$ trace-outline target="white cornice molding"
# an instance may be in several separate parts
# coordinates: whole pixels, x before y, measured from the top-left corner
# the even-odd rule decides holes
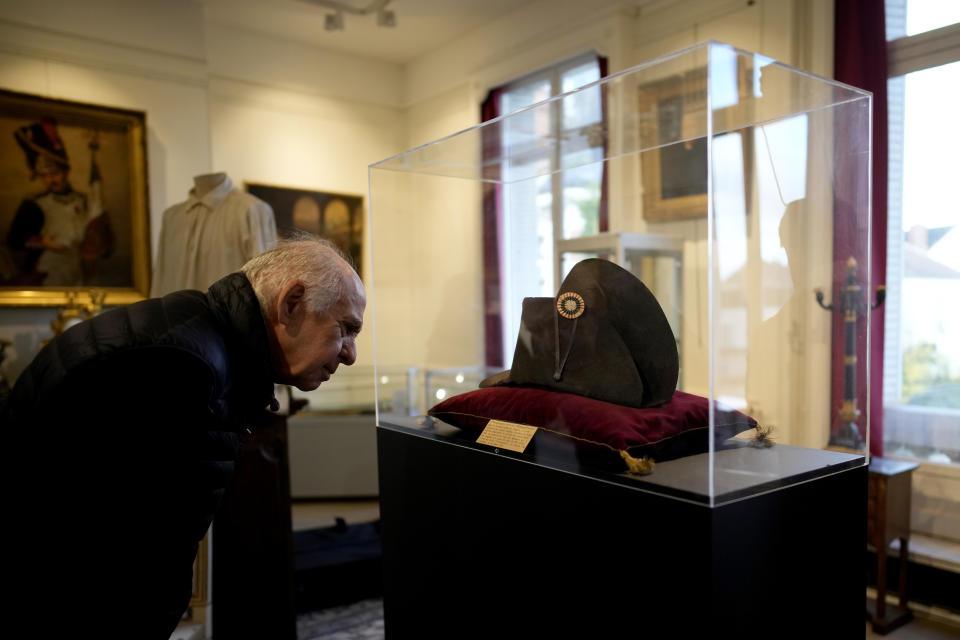
[[[209,77],[209,94],[211,101],[246,105],[278,112],[321,119],[327,121],[358,122],[376,122],[383,126],[395,126],[399,117],[399,110],[394,106],[334,96],[318,90],[309,90],[300,85],[288,86],[278,83],[264,83],[253,80],[212,73]]]
[[[12,21],[0,18],[0,51],[11,54],[165,81],[203,87],[207,86],[207,62],[203,59],[149,49],[118,44],[104,40]]]

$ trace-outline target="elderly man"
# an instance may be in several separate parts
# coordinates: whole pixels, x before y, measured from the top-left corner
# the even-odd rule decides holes
[[[109,311],[70,329],[46,346],[17,380],[2,422],[7,476],[3,485],[8,544],[5,569],[8,616],[31,621],[37,637],[71,637],[82,634],[106,637],[167,638],[184,612],[191,593],[193,559],[232,475],[239,437],[251,416],[274,404],[274,382],[311,390],[330,378],[341,365],[353,365],[365,306],[364,286],[345,258],[331,244],[312,238],[287,242],[251,260],[240,271],[215,282],[207,292],[181,291]]]

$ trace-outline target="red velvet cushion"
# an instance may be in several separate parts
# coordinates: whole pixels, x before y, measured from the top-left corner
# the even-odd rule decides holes
[[[577,395],[526,387],[490,387],[453,396],[432,407],[428,413],[432,417],[465,430],[479,433],[491,418],[538,427],[548,432],[574,439],[579,447],[604,448],[618,453],[624,451],[634,458],[648,457],[660,461],[705,452],[709,447],[709,402],[707,398],[675,390],[671,400],[663,406],[639,409],[601,401]],[[721,409],[718,405],[715,410],[714,438],[719,443],[739,433],[756,427],[756,421],[741,412]],[[623,469],[623,462],[607,455],[608,463]]]

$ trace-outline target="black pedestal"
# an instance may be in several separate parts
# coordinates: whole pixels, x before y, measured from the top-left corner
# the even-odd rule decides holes
[[[767,478],[753,495],[742,489],[730,501],[712,508],[695,499],[696,489],[673,498],[652,492],[651,479],[671,480],[670,463],[662,463],[646,480],[559,465],[534,464],[526,455],[500,454],[480,445],[401,427],[378,427],[379,467],[385,584],[384,609],[387,638],[612,637],[820,637],[863,637],[864,588],[862,558],[866,516],[866,468],[859,457],[815,450],[813,469],[794,485],[789,478]],[[778,445],[768,455],[786,458],[801,456],[808,450]],[[823,465],[819,455],[838,456],[834,465]]]

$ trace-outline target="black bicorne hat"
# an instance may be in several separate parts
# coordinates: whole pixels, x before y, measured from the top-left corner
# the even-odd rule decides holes
[[[15,130],[14,137],[26,154],[26,159],[31,172],[35,175],[38,169],[38,164],[54,164],[63,169],[69,169],[69,162],[65,148],[58,134],[55,120],[51,118],[44,118],[39,122]]]
[[[576,264],[562,283],[556,298],[527,298],[523,300],[521,323],[511,368],[482,381],[480,387],[501,385],[542,387],[580,395],[622,405],[640,408],[662,405],[671,399],[678,381],[679,361],[676,340],[661,306],[646,286],[630,272],[607,260],[587,259]]]

